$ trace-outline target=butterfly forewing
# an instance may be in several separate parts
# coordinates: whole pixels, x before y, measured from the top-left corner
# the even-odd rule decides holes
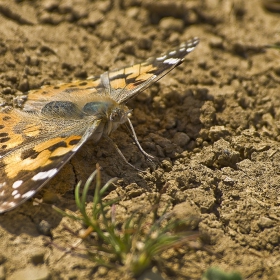
[[[182,62],[187,54],[194,50],[199,42],[199,38],[194,38],[189,40],[182,44],[177,48],[162,55],[158,57],[153,57],[149,59],[142,63],[121,69],[107,72],[101,75],[101,80],[104,86],[106,87],[110,86],[110,93],[113,99],[119,103],[123,103],[134,97],[136,95],[144,90],[152,84],[161,78]]]

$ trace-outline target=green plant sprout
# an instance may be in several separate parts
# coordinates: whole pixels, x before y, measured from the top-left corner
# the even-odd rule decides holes
[[[224,272],[221,270],[217,268],[211,267],[213,268],[209,268],[205,273],[202,278],[202,280],[242,280],[242,279],[241,275],[237,272],[232,272],[228,273]]]
[[[279,44],[275,44],[273,45],[267,45],[264,47],[269,48],[279,49],[280,51],[280,45]]]
[[[100,169],[98,165],[96,170],[88,179],[80,196],[81,181],[78,183],[75,189],[75,199],[80,215],[73,214],[69,214],[55,207],[54,208],[63,215],[79,222],[87,227],[83,235],[80,240],[84,243],[86,250],[85,256],[99,265],[114,268],[120,269],[133,276],[138,276],[145,270],[151,266],[154,261],[158,261],[161,253],[170,248],[188,245],[188,243],[193,236],[197,237],[197,233],[191,232],[175,232],[179,225],[187,221],[175,219],[171,214],[167,214],[168,204],[164,209],[160,216],[158,215],[160,196],[158,197],[154,207],[146,212],[141,214],[139,210],[134,212],[127,218],[123,221],[116,220],[116,207],[115,203],[119,200],[112,200],[104,202],[102,198],[114,179],[110,180],[101,188],[101,178]],[[95,191],[90,213],[86,208],[87,195],[91,184],[95,178]]]

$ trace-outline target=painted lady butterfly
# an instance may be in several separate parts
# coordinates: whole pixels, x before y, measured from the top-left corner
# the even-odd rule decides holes
[[[98,77],[91,77],[84,81],[76,81],[71,83],[54,86],[45,86],[37,90],[30,91],[25,104],[23,110],[13,109],[0,112],[0,214],[16,207],[31,197],[54,176],[85,142],[90,138],[96,143],[102,136],[108,136],[122,124],[129,120],[128,116],[130,111],[124,104],[129,100],[165,75],[183,61],[185,56],[193,50],[199,42],[199,38],[194,38],[184,43],[177,48],[157,58],[151,58],[142,63],[116,70],[106,72]]]

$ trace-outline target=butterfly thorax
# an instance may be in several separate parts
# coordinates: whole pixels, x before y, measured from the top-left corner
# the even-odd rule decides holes
[[[105,99],[107,100],[98,101],[94,101],[86,103],[83,108],[83,113],[87,114],[89,118],[90,117],[94,117],[94,118],[98,117],[101,121],[99,131],[102,126],[102,135],[110,135],[114,131],[122,124],[126,122],[129,114],[131,111],[124,105],[119,104],[110,98]]]

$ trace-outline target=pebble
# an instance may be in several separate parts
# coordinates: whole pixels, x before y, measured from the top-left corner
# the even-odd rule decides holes
[[[44,266],[38,266],[36,267],[30,266],[23,269],[18,270],[9,277],[8,276],[7,280],[17,280],[21,279],[36,280],[47,280],[51,279],[51,275],[49,270]]]
[[[55,0],[48,0],[44,1],[42,5],[44,9],[48,11],[52,11],[58,7],[59,3],[59,1]]]
[[[40,23],[47,24],[57,25],[63,21],[64,19],[62,15],[56,14],[50,14],[46,12],[44,12],[40,15],[39,19]]]
[[[140,49],[149,50],[151,49],[152,45],[152,40],[148,38],[143,37],[139,39],[138,42],[138,46]]]
[[[25,78],[21,80],[19,84],[18,89],[19,90],[22,92],[27,92],[29,89],[29,84],[28,79]]]
[[[38,228],[39,232],[45,235],[50,236],[51,234],[51,226],[47,221],[43,220],[39,223]]]
[[[190,137],[185,133],[181,132],[177,132],[174,136],[173,138],[173,142],[178,145],[178,146],[183,147],[189,143],[190,141]]]
[[[223,126],[212,126],[209,130],[209,138],[213,141],[215,141],[219,139],[224,138],[229,135],[230,135],[230,133],[228,129]]]
[[[137,19],[137,17],[139,13],[139,8],[135,7],[131,7],[133,8],[129,8],[127,11],[128,18],[129,17],[135,19]]]
[[[9,87],[5,87],[7,88],[3,88],[2,93],[5,94],[11,94],[12,93],[12,89]]]
[[[160,28],[167,30],[173,31],[182,32],[184,27],[184,22],[182,20],[173,18],[174,17],[166,17],[162,19],[161,20],[159,24]]]
[[[222,38],[216,37],[217,38],[213,38],[211,39],[209,44],[211,48],[222,49],[224,49],[223,41]]]
[[[93,27],[102,22],[104,18],[104,16],[101,12],[97,11],[90,11],[90,12],[87,18],[85,18],[81,19],[79,23],[84,26],[89,26]]]
[[[97,8],[100,12],[105,13],[111,10],[114,5],[112,4],[110,0],[104,0],[96,3],[97,7]]]
[[[274,223],[273,220],[272,220],[269,218],[265,217],[261,217],[258,222],[258,225],[262,228],[268,228],[272,227]]]

